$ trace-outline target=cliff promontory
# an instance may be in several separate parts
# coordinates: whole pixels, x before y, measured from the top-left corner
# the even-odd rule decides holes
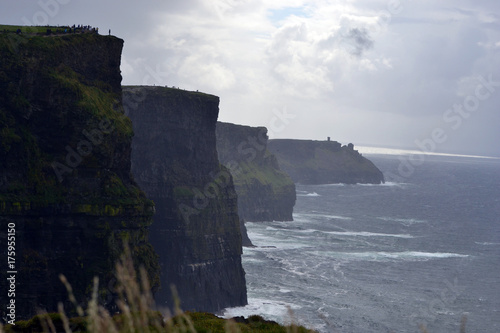
[[[170,287],[171,283],[177,288],[183,309],[214,312],[226,307],[243,305],[247,303],[245,276],[241,262],[242,245],[238,219],[237,198],[231,175],[220,163],[217,155],[215,134],[219,100],[216,96],[170,88],[156,87],[123,87],[125,109],[132,121],[135,134],[132,146],[132,171],[137,181],[148,197],[155,202],[156,212],[149,239],[160,257],[162,287],[155,296],[158,306],[172,307],[173,301]]]
[[[295,183],[308,184],[318,184],[341,183],[349,184],[364,183],[379,184],[384,182],[384,178],[382,172],[370,161],[357,152],[352,144],[344,146],[335,141],[324,141],[281,139],[269,140],[268,148],[277,158],[280,166],[284,171],[288,173]]]
[[[220,161],[231,171],[238,196],[238,209],[241,218],[247,221],[280,221],[293,220],[292,216],[296,198],[295,185],[288,175],[281,170],[275,157],[267,148],[268,142],[267,129],[263,127],[254,127],[217,122],[217,147]]]
[[[0,37],[0,228],[1,252],[5,261],[0,272],[0,317],[17,320],[30,317],[38,310],[57,311],[58,302],[68,303],[65,307],[68,312],[75,308],[69,302],[66,289],[59,279],[59,274],[64,274],[72,286],[76,299],[83,302],[91,295],[94,275],[99,277],[99,302],[109,307],[115,304],[113,297],[115,262],[122,251],[122,242],[128,242],[136,262],[146,267],[154,287],[159,287],[159,270],[156,254],[147,239],[149,226],[152,222],[153,204],[137,186],[130,173],[131,140],[133,135],[131,122],[124,114],[122,105],[120,63],[123,40],[110,36],[100,36],[96,34],[82,34],[47,36],[2,33]]]

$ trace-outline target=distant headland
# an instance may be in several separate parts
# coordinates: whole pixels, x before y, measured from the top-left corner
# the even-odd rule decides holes
[[[349,184],[364,183],[379,184],[384,182],[384,177],[381,171],[369,160],[361,155],[358,151],[354,150],[354,144],[350,144],[342,146],[339,142],[333,141],[329,138],[325,141],[302,140],[286,139],[278,139],[270,140],[268,146],[269,151],[277,157],[281,169],[288,173],[295,183],[312,184],[344,183]]]

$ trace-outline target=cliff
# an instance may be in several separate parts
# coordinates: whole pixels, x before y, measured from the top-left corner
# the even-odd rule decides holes
[[[295,185],[287,174],[281,171],[275,156],[267,148],[268,142],[267,129],[263,127],[253,127],[217,122],[217,148],[220,161],[230,170],[233,177],[236,191],[238,195],[238,207],[240,217],[247,221],[280,221],[293,220],[292,216],[296,198]]]
[[[288,173],[295,183],[308,184],[317,184],[340,183],[350,184],[363,183],[379,184],[384,182],[384,178],[382,172],[370,161],[357,152],[351,144],[344,146],[337,142],[333,141],[323,141],[279,139],[269,141],[268,148],[277,158],[280,166],[284,171]]]
[[[132,146],[132,171],[140,186],[155,203],[156,211],[151,229],[150,240],[160,257],[162,287],[155,297],[158,305],[171,307],[173,302],[169,286],[173,284],[177,288],[183,309],[214,312],[226,307],[243,305],[247,303],[245,276],[241,263],[242,246],[238,220],[237,199],[231,175],[226,168],[220,165],[217,155],[215,135],[219,98],[207,94],[160,87],[123,87],[125,109],[133,123],[135,135]]]
[[[154,288],[159,286],[159,270],[156,254],[147,239],[149,226],[152,222],[153,204],[137,186],[130,173],[131,138],[133,134],[130,120],[123,113],[121,90],[120,62],[123,40],[114,37],[91,34],[46,36],[0,33],[0,224],[1,252],[5,261],[0,272],[0,317],[5,318],[9,302],[15,302],[15,320],[31,317],[38,308],[56,312],[58,301],[68,303],[68,294],[58,276],[63,273],[72,285],[76,300],[83,301],[90,296],[94,276],[99,276],[99,297],[101,303],[109,307],[113,305],[114,264],[121,252],[123,240],[129,243],[135,260],[146,267]],[[64,304],[68,312],[75,308],[72,304]],[[7,274],[7,253],[10,261]],[[12,248],[7,248],[7,238]]]

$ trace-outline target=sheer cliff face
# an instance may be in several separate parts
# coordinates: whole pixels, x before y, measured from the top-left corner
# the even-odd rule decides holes
[[[230,173],[219,162],[216,149],[215,128],[218,115],[218,97],[175,89],[155,87],[123,87],[123,95],[126,111],[132,120],[135,134],[133,141],[132,160],[132,171],[140,186],[155,203],[156,210],[150,236],[150,240],[160,257],[162,289],[155,296],[158,305],[171,307],[173,302],[169,286],[173,284],[178,289],[182,309],[214,312],[226,307],[243,305],[247,302],[244,272],[241,263],[242,252],[237,207],[237,199]]]
[[[330,141],[295,140],[287,139],[276,139],[269,142],[269,150],[277,157],[280,167],[288,173],[295,183],[310,184],[346,183],[347,184],[364,183],[379,184],[384,182],[384,178],[382,172],[370,161],[354,150],[352,144],[343,147],[339,142]]]
[[[148,226],[152,223],[153,204],[137,186],[130,174],[130,163],[132,128],[130,120],[124,115],[121,100],[120,60],[123,41],[114,37],[91,34],[46,37],[29,35],[0,34],[0,237],[5,241],[7,226],[15,226],[15,264],[13,270],[17,271],[15,296],[17,320],[33,316],[37,308],[57,312],[57,302],[68,301],[67,291],[59,279],[59,274],[64,274],[72,285],[77,299],[83,301],[90,296],[93,276],[100,278],[100,301],[110,307],[114,304],[113,295],[114,265],[122,250],[123,240],[128,242],[136,260],[145,266],[154,286],[158,287],[159,273],[157,257],[147,239]],[[0,289],[5,291],[5,271],[0,272]],[[8,299],[1,297],[1,312],[3,319]],[[74,307],[67,304],[69,313]]]
[[[238,206],[240,217],[247,221],[280,221],[293,220],[292,216],[296,198],[295,186],[292,180],[279,167],[275,156],[270,153],[267,148],[268,139],[267,134],[267,129],[263,127],[253,127],[217,122],[217,147],[220,160],[232,173],[238,198]]]

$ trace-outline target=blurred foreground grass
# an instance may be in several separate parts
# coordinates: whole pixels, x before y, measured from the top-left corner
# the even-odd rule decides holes
[[[175,313],[163,315],[159,312],[154,310],[154,303],[146,273],[144,269],[140,269],[138,277],[131,259],[130,250],[125,246],[125,253],[116,265],[116,273],[118,281],[117,292],[119,296],[117,303],[119,314],[113,316],[103,307],[97,304],[98,279],[94,278],[94,285],[92,297],[86,310],[79,306],[73,294],[72,289],[65,277],[61,275],[61,280],[66,286],[70,300],[74,305],[79,316],[69,319],[60,303],[58,313],[40,314],[26,321],[19,321],[14,325],[0,326],[0,333],[11,333],[15,332],[32,333],[36,332],[57,333],[61,332],[118,333],[126,332],[143,333],[155,332],[176,333],[186,332],[193,333],[226,333],[266,332],[275,333],[315,333],[313,331],[297,325],[283,326],[273,321],[268,321],[259,316],[252,316],[247,319],[240,317],[232,319],[224,319],[208,313],[190,312],[181,312],[179,300],[176,302]]]

